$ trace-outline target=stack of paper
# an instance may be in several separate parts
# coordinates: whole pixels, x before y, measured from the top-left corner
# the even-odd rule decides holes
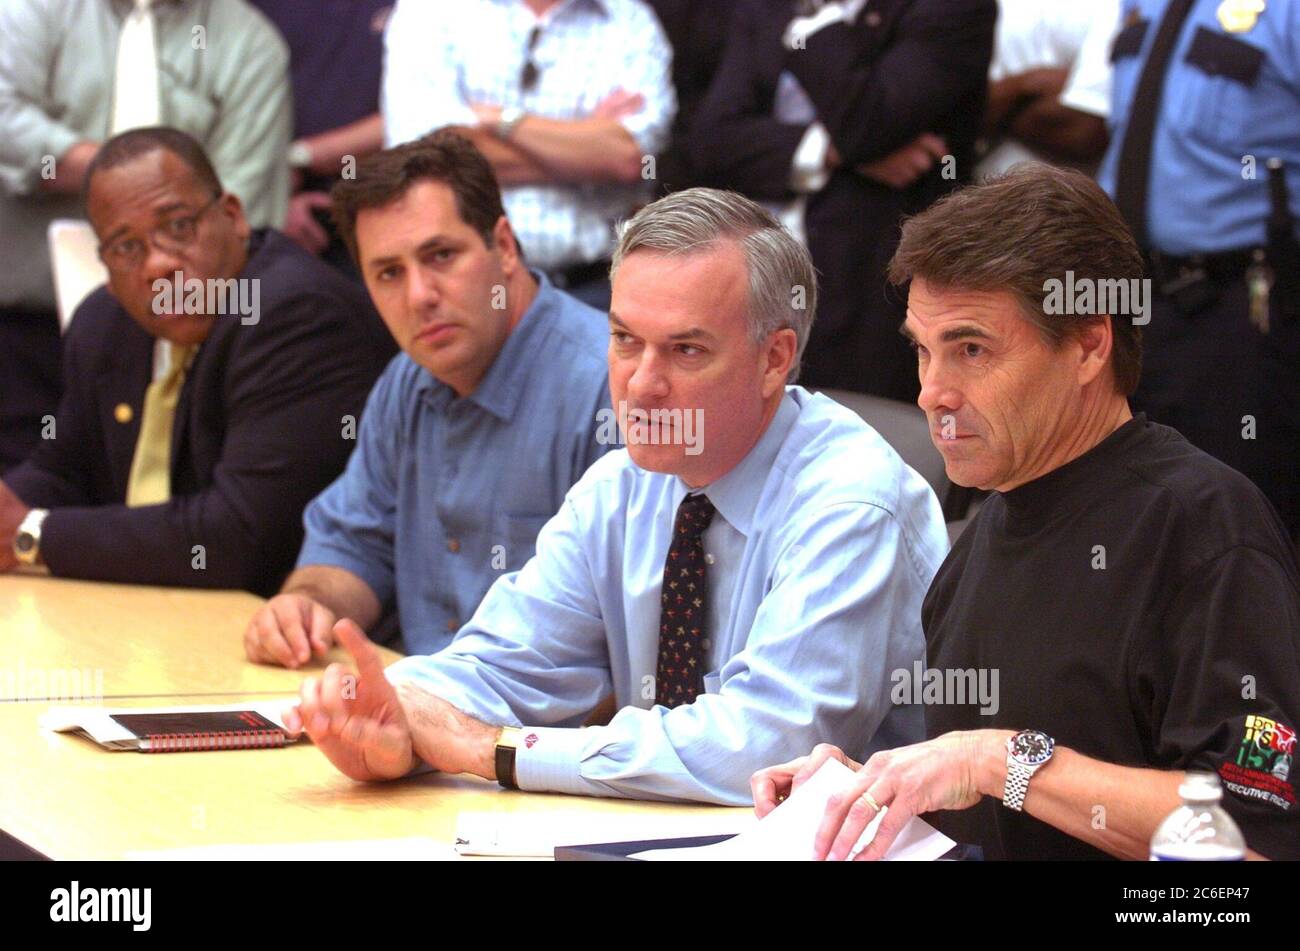
[[[840,762],[829,759],[819,770],[773,811],[746,831],[721,843],[693,848],[651,850],[634,854],[632,858],[653,861],[714,861],[811,860],[816,832],[824,817],[828,798],[851,783],[855,773]],[[904,827],[885,856],[885,860],[933,861],[949,851],[956,843],[914,816]],[[850,857],[866,846],[873,837],[887,809],[877,815],[861,836]]]

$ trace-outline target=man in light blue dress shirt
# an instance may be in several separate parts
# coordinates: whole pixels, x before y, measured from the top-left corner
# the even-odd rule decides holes
[[[832,736],[861,752],[909,742],[922,734],[921,710],[890,702],[891,671],[910,668],[923,654],[920,602],[948,547],[938,502],[924,481],[852,412],[786,382],[795,374],[815,307],[815,274],[806,250],[763,208],[737,194],[692,188],[652,203],[628,223],[615,253],[609,361],[613,414],[628,445],[593,464],[539,536],[537,554],[522,570],[500,579],[454,642],[436,655],[404,659],[384,673],[378,655],[354,625],[341,621],[335,632],[358,662],[359,678],[338,664],[304,683],[287,725],[304,730],[340,770],[357,779],[396,778],[423,764],[447,772],[470,772],[527,790],[739,804],[748,801],[748,776],[766,761]],[[607,724],[579,728],[610,694],[618,711]]]
[[[410,652],[432,653],[447,645],[497,578],[524,565],[532,555],[537,534],[587,467],[611,446],[596,424],[599,412],[609,404],[605,361],[608,333],[603,315],[553,287],[543,274],[528,271],[519,255],[490,166],[468,141],[451,133],[368,157],[333,193],[340,224],[379,312],[403,351],[394,358],[370,394],[348,468],[305,509],[306,536],[296,568],[277,596],[256,612],[244,635],[249,659],[295,667],[330,648],[335,619],[346,616],[368,630],[396,615],[403,645]]]

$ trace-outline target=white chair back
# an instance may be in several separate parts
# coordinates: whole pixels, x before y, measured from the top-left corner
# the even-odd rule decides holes
[[[65,334],[77,307],[89,294],[108,279],[108,273],[98,255],[98,239],[88,222],[74,219],[58,219],[49,224],[48,241],[54,280],[60,329]]]

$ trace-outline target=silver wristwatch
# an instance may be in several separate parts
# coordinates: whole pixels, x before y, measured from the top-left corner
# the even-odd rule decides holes
[[[1016,734],[1007,740],[1006,778],[1002,804],[1015,811],[1022,811],[1024,799],[1032,776],[1052,759],[1055,745],[1054,739],[1039,730],[1027,730]]]
[[[501,111],[493,130],[494,134],[501,140],[507,140],[511,138],[516,127],[526,117],[526,112],[518,107],[505,107]]]
[[[41,525],[49,513],[47,509],[31,509],[19,525],[13,543],[13,551],[16,558],[21,564],[34,565],[38,563],[40,554]]]

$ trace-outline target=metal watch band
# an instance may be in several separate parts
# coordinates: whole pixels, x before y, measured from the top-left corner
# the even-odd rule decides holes
[[[1003,804],[1007,807],[1018,812],[1022,811],[1024,798],[1027,792],[1030,779],[1034,773],[1036,769],[1023,765],[1008,756],[1006,782],[1004,788]]]

